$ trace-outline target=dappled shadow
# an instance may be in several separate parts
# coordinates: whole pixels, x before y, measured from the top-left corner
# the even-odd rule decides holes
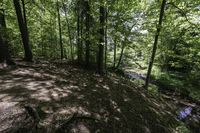
[[[130,133],[134,132],[139,133],[143,133],[172,132],[176,126],[176,121],[163,103],[159,101],[147,94],[129,85],[121,79],[113,76],[102,77],[90,71],[86,71],[70,65],[66,65],[63,67],[58,67],[47,65],[42,66],[39,65],[36,67],[31,66],[27,67],[21,67],[0,72],[0,101],[10,101],[18,102],[22,104],[30,104],[36,107],[41,118],[40,127],[41,132],[48,132],[49,126],[56,125],[55,122],[59,122],[66,117],[72,117],[71,121],[64,124],[62,127],[71,127],[61,131],[66,132],[77,132],[90,133],[97,132]]]

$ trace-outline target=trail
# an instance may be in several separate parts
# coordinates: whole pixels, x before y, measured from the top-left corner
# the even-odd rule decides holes
[[[107,76],[101,76],[92,71],[82,69],[78,66],[63,62],[57,63],[44,62],[32,63],[28,63],[18,62],[18,66],[7,68],[0,70],[0,102],[18,102],[21,104],[27,104],[36,108],[39,113],[40,118],[41,118],[38,131],[40,133],[48,132],[60,127],[59,132],[66,132],[91,133],[95,132],[108,133],[133,133],[131,132],[140,133],[156,133],[160,132],[167,133],[171,133],[175,132],[180,123],[175,118],[175,114],[172,108],[160,97],[156,97],[139,88],[133,86],[130,82],[111,73]]]

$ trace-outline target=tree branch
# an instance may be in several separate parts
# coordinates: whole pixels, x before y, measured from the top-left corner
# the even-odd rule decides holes
[[[182,15],[183,15],[188,23],[197,27],[198,29],[197,24],[192,23],[188,18],[187,13],[182,9],[177,6],[172,2],[167,3],[170,5],[171,5],[180,11]]]

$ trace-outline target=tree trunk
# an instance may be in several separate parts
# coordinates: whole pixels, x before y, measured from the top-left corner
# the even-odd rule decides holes
[[[27,25],[26,14],[25,4],[24,0],[20,0],[22,1],[23,15],[25,25]]]
[[[57,1],[57,7],[58,19],[59,33],[59,37],[60,51],[60,56],[61,60],[62,60],[64,56],[63,53],[63,49],[62,36],[61,24],[60,19],[60,15],[59,4],[58,0]]]
[[[125,46],[125,44],[123,44],[127,42],[124,42],[123,42],[121,51],[118,63],[116,67],[114,68],[117,69],[118,69],[121,63],[124,52]],[[124,40],[126,41],[126,39]],[[125,38],[126,38],[126,37],[125,36]]]
[[[82,13],[81,5],[82,5],[80,0],[78,0],[77,5],[77,38],[78,52],[78,61],[80,65],[82,62],[82,52],[83,54],[81,39],[80,41],[81,35],[81,33],[80,33],[82,29],[82,25],[81,27],[82,23],[82,20],[79,19],[82,19],[82,15],[81,17]]]
[[[71,49],[70,51],[71,51],[71,59],[74,60],[74,48],[73,48],[72,37],[71,38],[70,25],[68,19],[66,18],[67,21],[67,27],[68,27],[68,35],[69,35],[70,50]],[[67,16],[66,16],[67,17]]]
[[[26,23],[26,18],[23,18],[21,9],[20,2],[19,0],[13,0],[16,13],[18,21],[19,27],[21,34],[23,44],[25,53],[24,57],[25,61],[32,61],[33,56],[32,53],[29,43],[29,39],[28,30]],[[24,15],[25,17],[25,12]]]
[[[70,47],[71,51],[70,49],[71,53],[71,59],[74,60],[73,49],[72,39],[70,30],[70,26],[67,14],[67,10],[65,6],[63,0],[62,2],[64,11],[66,19],[67,26],[69,38]]]
[[[82,63],[84,54],[83,49],[83,28],[84,22],[83,24],[84,20],[83,18],[84,14],[83,10],[81,10],[80,23],[80,50],[81,60]]]
[[[8,51],[7,47],[4,42],[2,34],[0,32],[0,63],[2,63],[6,60]]]
[[[63,50],[62,37],[61,24],[60,19],[60,15],[59,4],[58,0],[57,1],[57,6],[58,20],[59,32],[59,36],[60,50],[60,54],[61,60],[62,60],[64,56],[63,55]]]
[[[113,64],[113,68],[115,68],[116,64],[116,38],[114,41],[114,57]]]
[[[0,102],[0,132],[3,133],[36,133],[37,131],[37,125],[39,122],[39,117],[37,113],[32,107],[28,106],[22,107],[13,102],[14,103]]]
[[[85,22],[86,30],[86,42],[85,40],[86,46],[86,57],[85,55],[86,67],[88,67],[90,63],[89,57],[90,59],[90,11],[89,0],[85,1],[85,5],[84,3],[85,9],[85,14],[86,18]]]
[[[105,62],[104,65],[105,65],[104,68],[107,75],[107,43],[108,45],[107,36],[108,22],[108,10],[106,6],[106,9],[105,16],[106,14],[105,19],[105,56],[104,54],[105,58],[104,56],[105,60]]]
[[[101,74],[102,74],[104,70],[102,69],[104,69],[103,66],[103,55],[104,51],[105,39],[105,7],[103,2],[101,2],[100,9],[100,19],[99,17],[100,23],[100,27],[99,31],[100,35],[99,45],[98,60],[98,73]]]
[[[162,3],[160,11],[159,22],[159,24],[158,24],[156,33],[154,42],[153,47],[152,54],[149,65],[146,79],[145,84],[145,89],[148,89],[148,87],[150,79],[151,72],[153,65],[156,52],[157,48],[158,38],[161,30],[162,24],[164,13],[165,6],[166,4],[166,0],[163,0]]]
[[[11,60],[10,52],[9,54],[8,44],[6,30],[6,24],[5,19],[4,10],[0,10],[0,63],[6,61],[6,62],[8,65],[12,65],[16,64]]]

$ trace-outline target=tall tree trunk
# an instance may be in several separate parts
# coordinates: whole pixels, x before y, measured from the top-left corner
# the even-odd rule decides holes
[[[85,22],[86,30],[86,42],[85,40],[86,46],[86,57],[85,55],[86,66],[87,68],[90,64],[90,58],[89,60],[90,56],[90,11],[89,0],[86,0],[84,6],[85,4],[85,14],[86,18]]]
[[[69,38],[70,47],[71,51],[70,49],[71,53],[71,59],[74,60],[73,48],[72,39],[71,35],[70,26],[67,14],[67,10],[65,6],[63,0],[62,2],[64,11],[66,19],[67,27]]]
[[[160,11],[159,22],[159,24],[158,24],[156,33],[154,42],[153,47],[152,54],[149,65],[146,79],[145,84],[145,89],[148,89],[148,87],[150,79],[151,72],[153,65],[156,52],[157,48],[158,38],[161,30],[162,24],[164,13],[165,6],[166,4],[166,0],[163,0],[162,3]]]
[[[22,1],[23,15],[25,25],[27,25],[26,12],[25,4],[24,0],[20,0]]]
[[[25,53],[24,57],[25,61],[32,61],[33,56],[32,53],[29,43],[29,39],[28,30],[26,23],[24,19],[25,19],[22,14],[20,3],[20,1],[18,0],[13,0],[16,13],[18,21],[19,27],[21,33],[22,39],[23,44]]]
[[[66,18],[67,22],[68,33],[69,37],[70,48],[71,50],[70,51],[71,55],[71,59],[74,60],[74,50],[72,40],[70,29],[70,26],[68,18]],[[67,17],[67,16],[66,15],[66,17]]]
[[[45,50],[44,46],[43,39],[43,28],[42,15],[40,15],[40,40],[41,38],[40,42],[41,48],[41,53],[42,51],[41,56],[44,57],[46,55],[45,52],[44,48]],[[43,14],[43,13],[42,12],[42,14]],[[51,24],[51,23],[50,22],[50,24]]]
[[[6,31],[6,23],[5,19],[4,10],[0,10],[0,62],[7,61],[5,62],[9,65],[13,65],[15,64],[11,59],[11,58],[8,47],[8,43]]]
[[[53,50],[50,55],[50,57],[54,58],[56,52],[55,45],[54,47],[55,43],[53,37],[53,32],[54,34],[53,30],[54,32],[54,24],[52,15],[50,15],[50,22],[49,22],[51,26],[50,31],[50,45],[51,47],[49,48],[53,49]]]
[[[100,11],[99,9],[100,13],[100,18],[99,16],[100,23],[100,27],[99,31],[100,35],[99,46],[98,57],[98,61],[97,59],[98,63],[98,73],[101,74],[103,73],[103,68],[104,70],[103,65],[103,57],[104,53],[105,37],[105,10],[104,1],[102,0],[100,4],[101,4],[100,7]]]
[[[107,36],[108,22],[108,10],[106,6],[106,11],[105,16],[106,14],[105,19],[105,56],[104,54],[105,58],[105,61],[104,66],[105,64],[104,68],[105,66],[105,71],[107,75],[107,43],[108,45]]]
[[[81,10],[80,23],[80,39],[79,37],[80,41],[80,53],[81,57],[80,55],[81,61],[82,63],[83,60],[84,53],[83,50],[83,24],[84,26],[83,21],[84,21],[83,18],[84,14],[83,10]]]
[[[78,52],[78,61],[80,65],[82,62],[83,51],[82,36],[82,27],[83,17],[82,12],[83,14],[82,0],[78,0],[77,5],[77,38]]]
[[[6,51],[7,51],[7,49],[3,40],[2,34],[0,30],[0,63],[4,62],[6,60],[6,54],[7,52]],[[6,51],[5,50],[6,49]],[[1,30],[1,29],[0,29]]]
[[[64,56],[63,55],[63,48],[62,37],[61,24],[60,19],[60,15],[59,4],[58,0],[57,1],[57,7],[58,19],[59,33],[59,38],[60,50],[60,54],[61,60],[62,60]]]
[[[117,69],[118,69],[121,63],[124,52],[125,48],[125,44],[127,39],[125,36],[125,42],[123,42],[121,51],[118,63],[116,67],[114,68]]]
[[[80,41],[80,0],[78,0],[77,3],[77,39],[78,51],[77,52],[79,65],[82,61],[81,47],[80,44],[81,46]]]
[[[116,64],[116,53],[117,45],[116,47],[117,43],[116,45],[116,39],[114,39],[114,55],[113,64],[113,68],[115,68]]]

